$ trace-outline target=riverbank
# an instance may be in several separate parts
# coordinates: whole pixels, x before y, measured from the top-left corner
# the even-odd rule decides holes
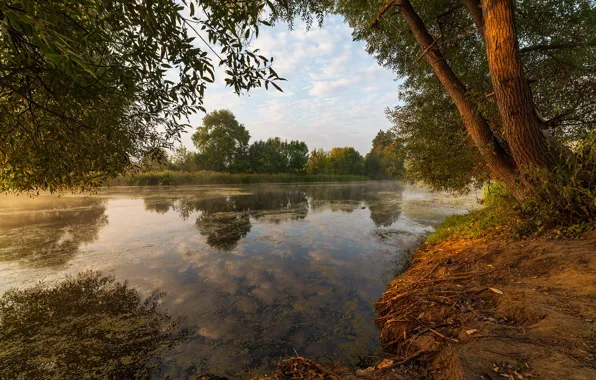
[[[376,306],[378,323],[384,340],[396,357],[392,364],[407,362],[398,369],[405,375],[439,379],[513,378],[596,379],[596,323],[596,232],[590,232],[577,239],[554,240],[545,238],[528,241],[515,241],[504,236],[472,239],[449,239],[433,245],[424,244],[414,256],[412,267],[389,284],[388,288]]]
[[[198,185],[221,184],[242,184],[265,183],[299,183],[332,182],[370,181],[370,178],[366,176],[342,175],[335,175],[319,174],[315,175],[305,174],[292,174],[288,173],[272,174],[225,173],[205,171],[195,172],[161,171],[156,172],[147,172],[118,178],[110,181],[109,186],[148,186],[171,185]]]
[[[596,372],[596,230],[588,231],[575,238],[555,239],[551,236],[524,240],[514,239],[509,228],[495,219],[483,217],[484,229],[480,234],[473,225],[462,226],[462,216],[458,222],[449,221],[414,254],[411,267],[392,281],[376,306],[377,320],[385,346],[386,358],[372,367],[352,372],[340,367],[318,367],[302,358],[294,359],[293,366],[282,360],[274,378],[316,378],[320,375],[324,378],[431,379],[595,379]]]

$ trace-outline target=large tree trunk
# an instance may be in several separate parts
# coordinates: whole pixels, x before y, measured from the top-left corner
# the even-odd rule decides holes
[[[436,45],[435,41],[426,28],[422,20],[418,15],[408,0],[404,0],[397,3],[401,15],[408,24],[418,43],[424,52],[427,60],[454,102],[472,139],[486,161],[491,172],[494,176],[507,184],[514,194],[516,193],[516,166],[496,140],[487,122],[479,112],[476,106],[466,95],[466,88],[453,71]]]
[[[529,84],[524,76],[520,59],[515,26],[513,5],[511,0],[484,0],[482,8],[484,23],[484,31],[489,70],[505,136],[518,168],[522,171],[551,166],[559,161],[558,153],[549,150],[548,142],[542,132],[545,127],[543,122],[536,113],[533,98]]]

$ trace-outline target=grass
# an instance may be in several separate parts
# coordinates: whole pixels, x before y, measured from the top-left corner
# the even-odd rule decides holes
[[[543,204],[542,209],[536,208],[530,208],[525,204],[521,204],[514,200],[502,184],[495,183],[485,189],[484,207],[462,215],[453,215],[447,218],[425,242],[432,245],[451,239],[471,239],[483,237],[496,237],[500,235],[504,235],[517,240],[540,236],[545,236],[551,238],[575,238],[590,230],[596,229],[596,221],[588,218],[570,223],[566,223],[553,217],[548,225],[542,221],[545,217],[541,211],[550,208],[551,204]]]
[[[195,185],[218,184],[240,184],[263,183],[296,183],[366,181],[371,180],[366,176],[342,175],[334,175],[320,174],[316,175],[283,173],[281,174],[253,174],[212,172],[208,171],[190,172],[166,171],[160,171],[156,172],[149,172],[118,178],[109,184],[114,185],[144,186],[167,185]]]
[[[504,187],[497,185],[493,185],[485,189],[484,207],[480,209],[471,211],[465,214],[449,216],[427,239],[425,243],[434,244],[450,239],[471,239],[488,236],[498,235],[504,233],[515,233],[517,228],[520,224],[518,208],[516,202],[504,191]]]

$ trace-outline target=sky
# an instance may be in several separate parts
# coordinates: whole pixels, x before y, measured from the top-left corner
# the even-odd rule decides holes
[[[279,82],[284,94],[270,87],[268,91],[263,88],[255,89],[239,97],[229,87],[225,87],[222,71],[216,72],[216,82],[207,87],[204,101],[207,112],[219,109],[229,109],[248,130],[251,136],[250,142],[278,136],[283,139],[305,141],[310,150],[317,148],[330,149],[334,147],[353,146],[363,155],[370,150],[373,138],[380,129],[386,130],[392,126],[386,118],[384,110],[397,104],[398,86],[393,73],[377,64],[374,58],[366,53],[364,43],[352,41],[351,30],[343,21],[342,16],[329,16],[321,29],[316,26],[307,31],[305,25],[297,23],[292,31],[284,24],[260,29],[258,38],[253,44],[263,55],[274,58],[273,67],[280,76],[286,78],[288,82]],[[182,143],[193,151],[191,138],[195,127],[201,125],[203,113],[191,117],[192,130],[182,136]]]

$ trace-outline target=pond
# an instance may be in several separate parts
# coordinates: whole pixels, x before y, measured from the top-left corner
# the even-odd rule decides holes
[[[203,372],[229,376],[271,367],[278,358],[299,354],[310,358],[337,357],[347,364],[356,364],[378,349],[378,331],[375,326],[373,304],[381,295],[389,281],[406,266],[411,250],[448,215],[464,212],[474,206],[475,193],[462,199],[436,195],[418,188],[394,182],[296,185],[191,186],[148,188],[119,187],[103,190],[91,197],[42,195],[35,198],[8,196],[0,197],[0,293],[12,288],[28,288],[41,281],[48,286],[66,277],[90,270],[113,276],[147,298],[156,290],[166,293],[159,297],[159,308],[175,318],[181,317],[189,337],[159,353],[166,372],[177,378]],[[78,305],[79,313],[86,308]]]

